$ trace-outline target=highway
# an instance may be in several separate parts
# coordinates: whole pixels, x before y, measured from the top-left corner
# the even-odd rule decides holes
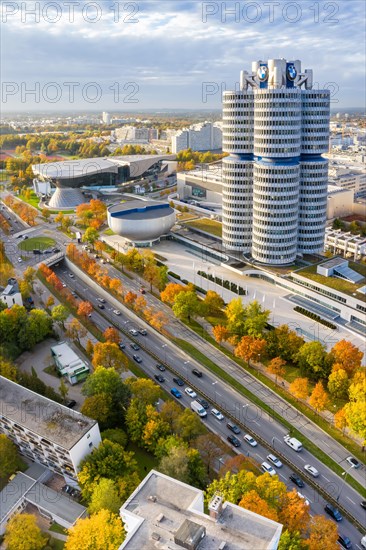
[[[104,310],[99,311],[97,297],[106,297],[105,291],[97,291],[76,276],[74,271],[74,279],[69,276],[70,271],[63,262],[57,267],[53,268],[62,281],[82,299],[88,299],[96,309],[92,314],[92,320],[100,330],[104,331],[108,326],[113,325],[120,329],[126,336],[121,339],[126,342],[125,352],[131,359],[134,352],[142,358],[140,366],[150,378],[159,372],[155,366],[157,360],[165,363],[182,376],[190,387],[196,389],[199,394],[204,396],[227,416],[229,414],[246,431],[268,443],[265,447],[260,444],[253,449],[240,437],[242,444],[239,452],[247,453],[259,462],[263,461],[269,452],[280,452],[284,458],[298,467],[307,486],[299,492],[305,495],[311,504],[311,513],[316,514],[322,513],[325,502],[323,497],[310,485],[310,479],[304,469],[304,464],[312,464],[321,474],[315,481],[334,498],[339,497],[339,503],[355,518],[363,525],[365,524],[365,512],[360,505],[361,497],[356,491],[318,460],[305,448],[298,454],[284,443],[283,437],[288,432],[281,424],[222,381],[217,379],[212,373],[187,355],[168,340],[143,322],[134,313],[119,305],[120,316],[114,315],[113,310],[117,308],[115,298],[109,297]],[[210,413],[205,421],[206,425],[225,439],[231,433],[226,427],[226,421],[218,422]],[[347,520],[343,519],[339,531],[350,537],[356,549],[362,534]],[[127,331],[142,327],[148,330],[148,336],[131,337]],[[172,381],[173,375],[167,370],[164,374],[166,380],[162,386],[168,390],[177,385]],[[285,465],[277,472],[282,481],[287,481],[292,469]],[[133,351],[129,343],[137,340],[142,348],[137,352]],[[185,407],[190,405],[190,398],[185,393],[180,401]],[[198,378],[190,372],[195,367],[203,372],[203,378]],[[295,487],[291,482],[289,488]]]

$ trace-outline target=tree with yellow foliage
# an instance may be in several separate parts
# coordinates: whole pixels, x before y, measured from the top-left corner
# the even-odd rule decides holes
[[[309,395],[308,382],[308,378],[297,378],[290,384],[289,389],[290,393],[297,399],[303,399],[303,400],[307,399],[308,395]]]
[[[7,550],[42,550],[45,546],[47,542],[47,537],[43,535],[41,530],[36,523],[36,517],[31,514],[17,514],[11,518],[6,527],[4,540]]]
[[[79,519],[73,527],[67,531],[69,535],[65,545],[65,550],[117,550],[125,538],[125,531],[121,520],[119,516],[107,510],[103,509],[87,518]]]

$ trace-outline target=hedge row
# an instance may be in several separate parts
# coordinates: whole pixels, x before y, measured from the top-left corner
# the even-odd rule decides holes
[[[236,284],[231,282],[227,280],[224,280],[218,277],[214,276],[203,271],[198,271],[197,274],[209,280],[214,282],[220,286],[229,290],[239,295],[244,295],[246,294],[246,290]]]
[[[318,322],[331,329],[337,329],[337,325],[334,324],[324,319],[318,315],[310,311],[309,311],[302,307],[298,306],[294,307],[294,311],[298,312],[308,317],[317,322]]]

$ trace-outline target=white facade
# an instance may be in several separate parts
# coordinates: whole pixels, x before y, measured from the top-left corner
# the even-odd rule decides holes
[[[220,122],[213,123],[209,122],[202,123],[193,125],[186,129],[180,130],[174,135],[172,137],[172,152],[177,153],[182,150],[190,148],[194,151],[201,151],[222,149],[222,130]]]
[[[108,125],[111,124],[111,115],[107,112],[103,112],[102,115],[102,119],[103,123]]]
[[[350,215],[353,211],[354,199],[354,192],[348,189],[333,185],[328,185],[327,210],[327,219],[330,220],[332,219]]]
[[[230,155],[223,159],[223,243],[227,249],[251,253],[254,259],[265,264],[279,265],[293,262],[297,254],[318,252],[323,249],[327,199],[327,175],[328,161],[320,156],[328,150],[329,128],[329,108],[330,96],[328,90],[312,90],[312,71],[302,73],[300,61],[288,62],[283,59],[252,63],[252,73],[241,72],[241,91],[223,93],[223,150]]]
[[[358,260],[366,256],[366,237],[358,236],[348,232],[343,232],[340,230],[327,229],[325,233],[325,250],[329,250],[335,254],[342,253],[344,257],[351,258],[355,260]]]
[[[18,305],[23,306],[23,302],[20,290],[17,282],[15,278],[10,278],[6,287],[1,291],[0,297],[1,301],[6,304],[7,308],[11,308],[14,305]]]

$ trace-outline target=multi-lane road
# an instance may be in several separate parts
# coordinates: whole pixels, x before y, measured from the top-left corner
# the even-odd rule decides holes
[[[158,360],[167,364],[175,372],[170,372],[169,368],[163,374],[166,381],[161,385],[168,391],[177,384],[172,380],[176,371],[185,381],[187,386],[194,387],[198,394],[207,398],[211,406],[215,406],[223,411],[226,418],[233,417],[242,429],[241,446],[237,451],[249,455],[259,462],[264,461],[269,452],[280,452],[288,463],[293,463],[301,472],[306,485],[300,492],[310,501],[312,514],[323,513],[325,500],[310,484],[310,480],[304,470],[304,464],[312,464],[321,474],[315,481],[334,498],[339,497],[339,503],[346,508],[348,512],[362,524],[365,524],[365,511],[360,507],[361,498],[358,493],[316,458],[305,448],[298,454],[284,443],[283,437],[288,432],[281,424],[237,392],[183,352],[163,336],[147,326],[133,313],[120,305],[121,316],[113,313],[117,303],[103,291],[95,288],[77,276],[77,270],[74,271],[74,277],[69,277],[70,269],[66,267],[65,263],[61,262],[58,267],[54,267],[56,273],[65,284],[79,295],[81,299],[88,299],[95,308],[91,319],[101,331],[113,324],[125,335],[121,339],[126,342],[125,353],[131,358],[135,352],[143,359],[140,366],[150,378],[159,373],[155,366]],[[209,413],[205,425],[225,439],[231,433],[226,427],[226,419],[220,422]],[[350,537],[357,549],[361,535],[351,523],[344,519],[340,527],[340,531]],[[257,447],[253,448],[244,442],[242,435],[246,430],[269,444],[264,446],[259,443]],[[287,479],[293,469],[285,464],[277,472],[281,480],[288,483],[290,489],[295,486]],[[148,336],[132,337],[128,331],[141,327],[147,328]],[[185,406],[190,406],[191,399],[182,391],[181,403]],[[106,298],[105,310],[98,310],[98,297]],[[136,352],[128,344],[133,341],[138,341],[142,348]],[[202,378],[198,378],[192,374],[192,368],[197,368],[203,372]]]

